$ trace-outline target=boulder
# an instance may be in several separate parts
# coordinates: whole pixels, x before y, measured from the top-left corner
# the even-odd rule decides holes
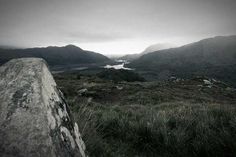
[[[79,157],[85,157],[85,146],[83,141],[82,141],[78,126],[74,121],[64,97],[60,90],[58,88],[50,72],[46,63],[43,59],[35,58],[22,58],[20,59],[13,59],[0,67],[0,156],[3,157]]]

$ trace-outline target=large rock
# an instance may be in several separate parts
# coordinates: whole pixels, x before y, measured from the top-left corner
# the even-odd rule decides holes
[[[74,122],[70,113],[68,107],[62,94],[58,89],[56,84],[44,60],[43,59],[29,58],[24,58],[20,59],[16,59],[12,60],[0,67],[0,157],[11,157],[15,156],[20,157],[71,157],[75,156],[84,157],[85,146],[82,140],[79,132],[78,125]]]

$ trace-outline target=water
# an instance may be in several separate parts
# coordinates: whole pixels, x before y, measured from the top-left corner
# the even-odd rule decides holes
[[[118,70],[121,69],[128,70],[132,70],[134,69],[124,67],[126,63],[127,64],[130,63],[124,60],[117,60],[119,61],[115,61],[121,64],[112,65],[108,65],[104,66],[104,68],[109,69],[113,68],[114,69]]]

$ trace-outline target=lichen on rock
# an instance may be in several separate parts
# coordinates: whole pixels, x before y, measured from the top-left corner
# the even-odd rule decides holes
[[[22,58],[20,59],[14,59],[0,67],[0,156],[5,156],[9,157],[16,156],[31,156],[38,157],[36,156],[53,157],[85,157],[85,146],[82,140],[78,129],[78,125],[74,122],[69,110],[68,106],[63,95],[59,90],[48,68],[46,63],[43,59],[35,58]]]

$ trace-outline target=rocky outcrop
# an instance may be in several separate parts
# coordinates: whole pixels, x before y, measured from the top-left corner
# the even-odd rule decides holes
[[[29,58],[24,58],[20,59],[14,59],[0,67],[0,157],[11,157],[15,156],[20,157],[78,157],[85,157],[85,146],[80,135],[78,125],[73,120],[62,93],[58,89],[56,84],[44,60],[43,59]]]

